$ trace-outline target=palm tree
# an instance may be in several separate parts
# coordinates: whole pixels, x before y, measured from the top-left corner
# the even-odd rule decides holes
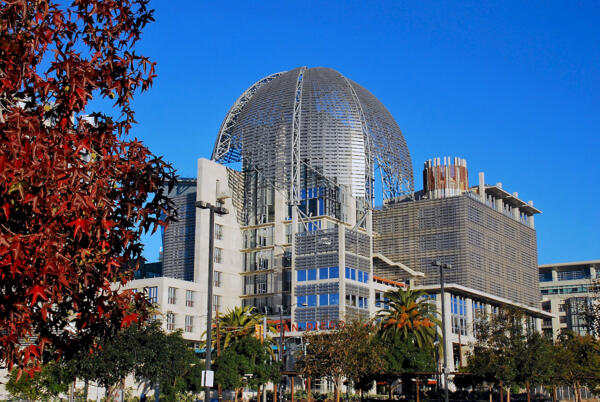
[[[380,330],[384,338],[398,334],[404,338],[412,337],[419,347],[426,345],[434,345],[437,328],[440,324],[434,305],[426,297],[426,293],[418,290],[402,289],[396,291],[388,292],[384,295],[388,300],[389,309],[383,309],[378,312],[377,316],[380,322]]]
[[[225,314],[219,316],[219,329],[222,348],[227,348],[232,341],[247,336],[253,336],[256,325],[262,325],[264,316],[256,311],[255,307],[251,306],[241,307],[237,306],[232,309],[227,310]],[[216,345],[216,328],[213,328],[213,341]],[[269,324],[267,330],[276,333],[275,328]]]

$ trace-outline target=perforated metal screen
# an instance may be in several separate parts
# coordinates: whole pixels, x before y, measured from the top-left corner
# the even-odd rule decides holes
[[[212,159],[222,163],[241,162],[257,170],[278,187],[287,191],[291,186],[295,164],[300,163],[309,165],[337,184],[347,186],[356,198],[372,197],[374,169],[381,168],[384,198],[389,198],[412,192],[414,188],[412,165],[408,148],[401,132],[388,110],[366,89],[331,69],[319,67],[307,69],[300,68],[266,77],[253,85],[240,96],[225,118],[214,149]],[[294,138],[298,138],[298,146],[294,147]]]

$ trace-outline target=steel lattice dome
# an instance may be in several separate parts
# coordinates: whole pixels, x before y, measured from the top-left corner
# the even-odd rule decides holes
[[[376,169],[380,169],[383,185],[383,198],[395,197],[412,192],[414,188],[411,158],[406,142],[396,122],[384,105],[366,89],[334,70],[320,67],[312,68],[301,67],[290,71],[273,74],[262,79],[246,90],[235,102],[222,123],[211,159],[221,163],[244,162],[245,166],[251,166],[279,187],[287,189],[294,178],[294,167],[303,164],[317,170],[337,184],[347,186],[355,197],[373,198],[373,185]]]

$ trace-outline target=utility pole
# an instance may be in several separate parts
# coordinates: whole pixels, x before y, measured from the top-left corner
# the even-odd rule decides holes
[[[446,334],[445,315],[445,299],[444,276],[444,269],[451,269],[453,265],[440,262],[436,260],[432,262],[432,266],[435,266],[439,268],[440,276],[441,303],[442,311],[441,313],[442,317],[442,323],[443,355],[444,361],[442,370],[444,379],[444,386],[445,402],[449,402],[448,383],[448,375],[447,352],[446,342],[447,338]]]
[[[217,353],[217,357],[221,356],[220,355],[221,350],[220,345],[220,322],[218,306],[216,308],[216,333]],[[218,385],[217,383],[218,391],[218,398],[219,402],[222,400],[222,388],[220,382]]]
[[[210,213],[209,226],[210,224],[209,233],[208,267],[207,300],[207,325],[206,352],[205,379],[208,378],[208,374],[211,370],[212,335],[212,316],[213,302],[214,270],[214,259],[213,255],[214,249],[214,217],[215,213],[222,215],[229,214],[226,208],[213,205],[204,201],[197,201],[195,204],[196,207],[202,209],[208,209]],[[205,402],[210,402],[210,387],[205,385]]]

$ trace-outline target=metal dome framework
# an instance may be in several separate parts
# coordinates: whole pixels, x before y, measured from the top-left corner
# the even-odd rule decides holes
[[[236,101],[227,114],[221,126],[211,159],[224,164],[239,162],[250,165],[273,183],[278,189],[288,191],[290,201],[296,206],[301,197],[301,171],[304,164],[337,184],[349,187],[353,196],[367,200],[372,205],[374,194],[373,184],[376,170],[380,171],[383,199],[390,199],[411,193],[415,190],[411,159],[407,145],[397,124],[385,106],[366,89],[332,69],[300,67],[290,71],[270,75],[253,84]]]

